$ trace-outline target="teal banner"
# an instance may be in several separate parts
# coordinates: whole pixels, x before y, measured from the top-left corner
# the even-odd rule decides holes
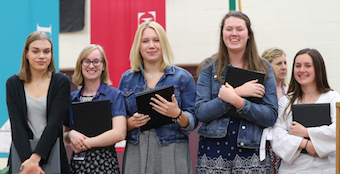
[[[21,62],[21,58],[26,38],[32,31],[44,31],[50,36],[53,42],[54,56],[57,70],[59,70],[59,59],[58,55],[59,35],[59,0],[0,0],[0,42],[1,58],[0,67],[1,71],[0,80],[0,157],[8,157],[8,154],[11,141],[10,134],[10,127],[8,119],[8,115],[6,101],[6,80],[11,76],[19,71]]]

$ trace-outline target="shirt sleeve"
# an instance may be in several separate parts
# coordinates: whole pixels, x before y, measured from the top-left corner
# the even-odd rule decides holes
[[[123,115],[124,116],[128,115],[126,113],[126,109],[124,97],[118,89],[117,88],[113,96],[113,100],[111,100],[111,111],[112,117],[119,116]]]
[[[300,155],[301,149],[299,149],[299,146],[303,138],[294,135],[290,135],[289,132],[289,125],[291,124],[292,120],[291,113],[289,108],[285,111],[286,108],[289,103],[289,99],[285,96],[282,96],[279,102],[278,114],[278,118],[274,126],[273,130],[273,134],[272,147],[275,153],[283,159],[285,163],[291,164],[296,158]],[[287,118],[286,120],[287,116],[288,114],[288,120]]]
[[[336,102],[340,102],[340,97],[338,93],[334,91],[329,91],[331,92],[328,92],[327,100],[320,102],[325,102],[330,103],[330,114],[332,122],[332,124],[328,126],[324,126],[308,128],[308,132],[309,136],[318,155],[321,158],[325,157],[332,153],[336,151]]]

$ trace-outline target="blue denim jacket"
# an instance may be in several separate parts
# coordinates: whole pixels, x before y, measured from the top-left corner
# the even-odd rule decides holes
[[[187,71],[179,67],[175,66],[170,66],[172,67],[166,69],[163,75],[157,84],[155,88],[173,84],[174,88],[175,96],[179,106],[186,114],[189,120],[189,125],[185,128],[183,128],[176,123],[173,123],[156,128],[155,130],[158,140],[161,145],[165,145],[176,142],[188,142],[188,136],[190,132],[195,129],[198,123],[197,119],[194,114],[195,92],[196,88],[195,83],[191,74]],[[131,117],[135,113],[137,112],[137,107],[135,98],[135,94],[139,93],[144,91],[146,86],[146,81],[142,70],[140,68],[138,72],[131,72],[131,70],[126,71],[122,76],[120,81],[119,88],[122,92],[125,98],[125,102],[127,111],[127,118]],[[137,128],[132,130],[127,133],[127,139],[130,143],[137,144],[140,130]]]
[[[111,106],[111,111],[112,117],[118,116],[121,115],[126,116],[126,112],[124,99],[120,91],[116,88],[109,86],[104,83],[102,83],[102,84],[97,95],[92,99],[93,101],[102,100],[110,100]],[[74,129],[74,124],[73,117],[72,106],[70,103],[69,107],[68,114],[64,121],[64,125],[70,128],[70,129]],[[71,102],[80,102],[80,98],[83,88],[80,89],[71,93]]]
[[[229,123],[230,117],[225,115],[227,114],[232,105],[221,100],[218,96],[219,90],[222,84],[217,78],[216,74],[217,70],[217,64],[215,61],[211,66],[207,67],[212,60],[213,59],[208,59],[205,63],[198,79],[197,86],[195,106],[195,112],[198,119],[202,123],[198,130],[198,134],[205,137],[216,138],[221,138],[227,136],[227,128]],[[259,148],[263,128],[275,125],[278,114],[277,112],[278,106],[275,77],[269,63],[265,61],[269,74],[264,83],[265,90],[265,94],[262,98],[262,103],[260,104],[253,103],[246,99],[244,106],[236,111],[238,113],[246,119],[241,119],[238,135],[237,143],[239,147],[250,148]],[[226,68],[222,74],[222,80],[226,76],[227,70]]]

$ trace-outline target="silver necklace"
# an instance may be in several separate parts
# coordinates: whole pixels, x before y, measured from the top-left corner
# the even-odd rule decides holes
[[[149,72],[143,71],[147,74],[149,74],[151,79],[152,79],[154,74],[158,72],[159,72],[159,68],[158,70],[152,73],[147,73]]]

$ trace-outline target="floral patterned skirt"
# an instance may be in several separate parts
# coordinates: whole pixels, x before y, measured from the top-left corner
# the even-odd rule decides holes
[[[71,173],[74,174],[119,174],[120,172],[116,152],[114,148],[106,148],[104,149],[91,149],[86,151],[85,159],[83,160],[75,160],[71,159]]]
[[[273,174],[273,166],[268,152],[264,161],[260,161],[259,153],[259,149],[253,149],[241,148],[237,146],[237,137],[239,124],[240,120],[232,118],[229,123],[227,136],[223,138],[214,138],[200,137],[198,155],[196,167],[196,174],[262,174]],[[270,150],[267,146],[266,151]]]

